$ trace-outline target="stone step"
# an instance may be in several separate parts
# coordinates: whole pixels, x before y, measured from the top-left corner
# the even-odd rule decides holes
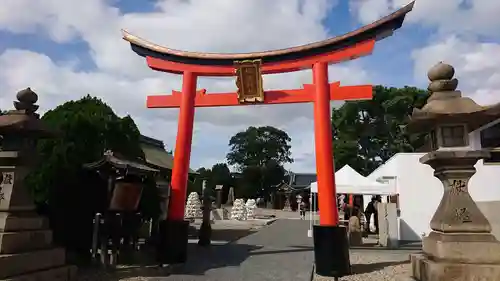
[[[6,232],[0,233],[0,254],[9,254],[33,251],[50,248],[52,240],[52,230],[36,230],[34,231],[10,232]]]
[[[74,266],[67,265],[69,266],[65,266],[39,271],[26,274],[10,277],[6,279],[3,279],[3,281],[62,281],[71,281],[76,280],[77,268]]]
[[[34,215],[26,216],[16,216],[11,214],[5,213],[0,212],[0,232],[13,232],[29,230],[36,230],[47,229],[49,228],[48,219],[44,217]]]
[[[28,272],[34,272],[40,270],[58,267],[65,265],[65,250],[62,248],[54,248],[50,249],[14,254],[4,254],[0,255],[0,279],[18,275]]]

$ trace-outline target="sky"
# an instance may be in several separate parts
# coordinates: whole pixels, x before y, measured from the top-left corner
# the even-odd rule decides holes
[[[134,34],[161,45],[189,51],[232,52],[248,52],[290,47],[313,42],[346,33],[376,20],[407,4],[407,0],[114,0],[0,0],[0,108],[4,110],[12,108],[12,101],[19,90],[30,87],[38,94],[41,113],[69,100],[78,99],[88,94],[99,97],[113,108],[119,116],[131,115],[144,135],[163,140],[169,150],[174,149],[178,109],[146,109],[146,96],[154,94],[166,94],[181,88],[181,76],[155,72],[148,68],[144,59],[132,52],[128,43],[122,40],[120,30],[125,29]],[[500,102],[500,1],[486,0],[417,0],[413,11],[408,15],[402,28],[396,31],[393,36],[377,42],[373,54],[350,62],[333,65],[329,68],[330,82],[340,81],[342,85],[370,84],[401,87],[407,85],[425,88],[428,82],[426,75],[428,69],[441,60],[455,67],[460,90],[480,104]],[[196,109],[191,165],[194,169],[224,161],[230,136],[251,126],[271,125],[286,131],[292,139],[292,155],[294,162],[286,167],[296,172],[315,172],[313,120],[311,103],[291,105],[254,106]],[[310,70],[295,73],[271,75],[264,78],[264,88],[269,89],[292,89],[311,82],[312,76]],[[209,92],[234,91],[234,78],[206,78],[198,80],[198,88],[206,88]]]

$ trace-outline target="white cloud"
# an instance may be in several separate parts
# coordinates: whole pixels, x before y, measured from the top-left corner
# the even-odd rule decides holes
[[[86,44],[96,69],[83,71],[76,68],[81,58],[76,57],[64,62],[56,61],[44,54],[22,49],[9,49],[0,55],[0,108],[4,109],[11,106],[15,91],[30,86],[39,93],[42,110],[50,108],[67,100],[78,98],[89,93],[102,98],[120,114],[131,114],[144,134],[163,139],[170,149],[175,145],[177,110],[149,110],[145,108],[146,95],[167,92],[181,87],[180,77],[152,71],[148,69],[143,59],[132,52],[128,44],[121,39],[120,29],[124,28],[151,41],[174,48],[194,51],[235,52],[253,51],[287,47],[325,39],[328,30],[321,24],[336,1],[330,0],[250,0],[163,0],[156,2],[156,12],[125,14],[105,0],[70,1],[66,0],[3,0],[0,9],[0,30],[18,34],[37,34],[62,44],[80,40]],[[500,48],[499,44],[477,41],[478,36],[498,37],[497,31],[500,26],[500,2],[481,0],[418,0],[406,22],[436,28],[436,33],[429,45],[413,52],[416,82],[425,84],[427,68],[442,60],[452,63],[456,68],[462,90],[482,104],[497,101],[500,93],[500,63],[497,58]],[[295,162],[291,167],[296,170],[314,171],[314,152],[312,122],[312,107],[308,105],[267,106],[197,109],[192,161],[193,166],[210,165],[216,160],[223,161],[227,150],[227,143],[231,135],[251,125],[272,125],[286,130],[292,137]],[[408,0],[350,0],[351,9],[361,23],[369,23],[408,3]],[[372,83],[371,78],[358,61],[331,67],[331,81],[340,80],[344,84]],[[311,81],[311,72],[265,76],[265,87],[269,89],[298,87]],[[234,80],[226,79],[200,79],[198,87],[213,92],[234,90]]]
[[[480,0],[416,0],[413,11],[409,14],[407,23],[417,23],[428,26],[437,28],[441,33],[449,35],[451,32],[498,36],[498,28],[500,25],[500,1]],[[367,24],[411,2],[410,0],[350,0],[351,11],[355,14],[362,23]]]
[[[96,69],[83,71],[76,68],[79,58],[66,62],[56,62],[45,54],[19,49],[8,49],[0,55],[0,109],[10,108],[15,91],[29,86],[39,93],[42,110],[51,108],[69,99],[76,99],[88,94],[99,96],[120,114],[131,114],[144,134],[163,139],[169,148],[173,148],[175,142],[177,110],[149,110],[145,108],[146,95],[158,93],[167,93],[174,89],[180,89],[181,81],[178,76],[155,72],[147,68],[145,61],[130,50],[129,44],[121,39],[120,29],[124,28],[153,42],[175,48],[196,51],[235,52],[253,51],[287,47],[312,42],[326,38],[327,32],[322,22],[336,1],[326,0],[307,1],[303,0],[256,0],[250,1],[238,0],[168,0],[158,1],[156,12],[124,14],[104,0],[69,1],[65,0],[3,0],[0,9],[0,30],[18,34],[38,34],[60,44],[81,40],[86,43]],[[208,165],[216,159],[223,160],[227,151],[227,143],[231,135],[251,125],[272,125],[286,129],[293,139],[293,155],[297,161],[291,166],[297,170],[314,170],[312,117],[311,105],[269,106],[199,109],[196,113],[196,128],[194,137],[192,162],[194,167]],[[332,81],[339,80],[344,84],[370,83],[368,74],[356,62],[330,67]],[[311,73],[306,71],[284,75],[273,75],[265,78],[265,88],[295,88],[311,81]],[[201,79],[198,86],[211,92],[234,90],[234,81],[230,79]]]
[[[416,79],[422,82],[427,81],[426,74],[428,69],[441,60],[455,66],[456,76],[460,80],[459,87],[465,95],[472,97],[480,104],[490,104],[500,101],[500,55],[500,44],[490,43],[481,43],[471,40],[462,39],[456,36],[450,36],[442,41],[414,51],[412,55],[415,62],[415,71]]]
[[[424,47],[413,51],[412,57],[414,61],[414,73],[416,81],[424,86],[427,81],[426,74],[429,68],[441,60],[451,64],[455,67],[457,76],[460,80],[459,87],[465,95],[472,96],[478,103],[488,104],[500,101],[500,49],[500,35],[498,31],[500,27],[500,1],[476,0],[417,0],[413,10],[408,16],[406,23],[435,28],[436,33],[430,37],[431,41]],[[410,2],[406,0],[351,0],[351,9],[361,22],[368,23]],[[490,39],[481,41],[482,36]]]

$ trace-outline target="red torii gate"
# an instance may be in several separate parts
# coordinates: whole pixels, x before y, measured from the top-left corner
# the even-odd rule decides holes
[[[330,104],[330,100],[349,100],[372,99],[372,85],[352,86],[340,86],[340,82],[328,83],[328,64],[351,60],[371,53],[376,41],[391,35],[395,30],[401,27],[406,14],[412,10],[413,2],[394,13],[375,22],[347,34],[311,44],[285,49],[264,52],[233,54],[187,52],[160,46],[123,31],[123,38],[130,43],[133,51],[146,58],[148,66],[154,70],[183,75],[182,92],[173,91],[171,95],[163,95],[147,96],[147,108],[180,108],[171,184],[171,196],[166,224],[169,253],[166,258],[169,263],[184,262],[186,258],[187,230],[188,225],[184,220],[184,212],[192,139],[195,107],[232,106],[254,104],[278,104],[314,102],[314,122],[318,191],[318,200],[320,211],[320,225],[315,228],[315,245],[323,245],[315,248],[317,272],[321,267],[318,256],[331,255],[332,249],[339,249],[338,245],[331,244],[335,235],[340,243],[345,239],[345,231],[338,227],[333,160]],[[307,84],[301,89],[263,91],[262,75],[298,71],[311,68],[313,73],[313,84]],[[237,76],[236,83],[238,88],[237,92],[207,94],[205,89],[196,90],[197,80],[201,76],[214,76],[218,77]]]

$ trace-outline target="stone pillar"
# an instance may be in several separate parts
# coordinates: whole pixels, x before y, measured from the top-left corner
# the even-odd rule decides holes
[[[203,184],[204,188],[203,189],[203,207],[202,205],[203,214],[202,223],[200,227],[198,235],[199,237],[198,245],[203,246],[209,246],[211,243],[211,237],[212,231],[211,224],[210,215],[212,211],[212,205],[211,194],[210,189],[206,187],[206,184]],[[206,183],[206,181],[203,182]]]
[[[283,210],[286,211],[292,211],[291,206],[290,200],[289,197],[290,199],[290,194],[286,193],[285,194],[285,201]]]
[[[222,190],[223,186],[221,185],[216,185],[215,189],[216,191],[216,208],[219,209],[222,207]]]
[[[38,107],[36,104],[38,96],[28,88],[16,94],[18,101],[14,102],[16,109],[8,112],[0,117],[0,133],[3,137],[2,146],[0,153],[0,171],[1,175],[0,194],[0,280],[54,280],[61,281],[71,280],[75,277],[76,267],[65,265],[65,249],[52,247],[52,233],[48,226],[47,219],[36,215],[34,202],[24,182],[26,177],[33,165],[36,148],[36,138],[45,136],[48,134],[38,116],[35,112]]]
[[[397,208],[395,203],[377,203],[378,211],[378,215],[379,227],[379,245],[383,247],[392,248],[399,248],[399,243],[397,213]]]
[[[225,205],[228,206],[232,206],[235,198],[234,191],[234,187],[230,186],[232,187],[229,188],[228,195]]]
[[[444,193],[440,203],[430,223],[432,231],[428,236],[423,238],[423,254],[412,255],[411,259],[413,268],[413,275],[417,280],[426,281],[451,280],[483,280],[487,281],[500,280],[500,244],[491,233],[491,227],[488,221],[471,197],[468,190],[468,182],[475,172],[474,166],[478,160],[487,157],[490,153],[483,151],[438,151],[427,154],[420,161],[429,165],[435,169],[434,175],[443,183]]]
[[[451,233],[491,233],[491,227],[487,219],[481,212],[471,197],[468,190],[468,183],[471,177],[475,174],[476,170],[474,167],[478,160],[488,157],[489,153],[485,151],[437,151],[423,156],[421,162],[430,166],[435,170],[434,176],[442,182],[444,189],[443,197],[430,223],[431,229],[444,234]]]

